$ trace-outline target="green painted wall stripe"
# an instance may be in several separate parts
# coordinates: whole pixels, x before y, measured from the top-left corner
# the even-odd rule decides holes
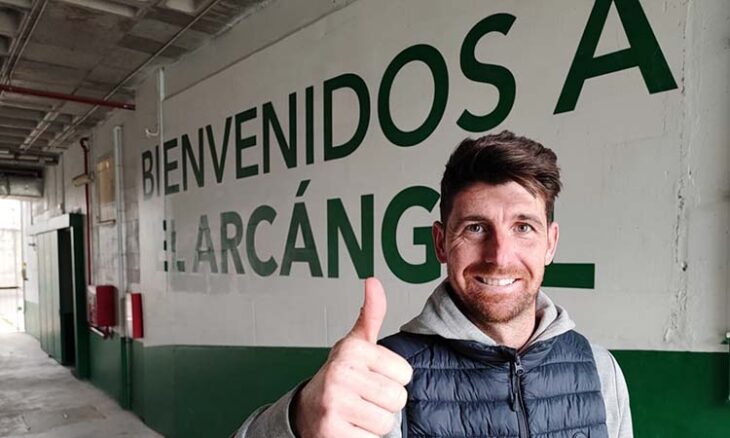
[[[145,348],[135,340],[132,347],[132,410],[151,427],[169,438],[226,437],[239,426],[248,415],[260,406],[272,402],[302,380],[312,375],[324,361],[330,349],[323,348],[167,346]]]
[[[546,267],[542,286],[547,287],[578,288],[593,289],[595,285],[595,264],[581,263],[554,263]]]
[[[139,417],[145,420],[145,382],[144,377],[145,365],[144,348],[141,343],[132,341],[131,346],[130,358],[131,366],[131,380],[130,409]]]
[[[104,339],[100,336],[91,332],[88,337],[89,343],[89,379],[96,386],[123,405],[124,395],[123,374],[123,343],[121,338],[117,336],[112,338]]]
[[[728,368],[728,382],[729,382],[726,402],[730,405],[730,361],[729,359]],[[730,332],[726,332],[726,337],[722,344],[724,344],[728,345],[728,356],[730,359]]]
[[[686,437],[725,438],[730,434],[730,407],[727,403],[728,377],[728,353],[704,353],[649,351],[612,351],[625,375],[629,389],[635,436],[639,438],[663,438]]]
[[[133,401],[143,398],[144,411],[142,417],[148,425],[165,436],[171,438],[185,435],[176,435],[175,410],[175,405],[178,401],[178,393],[175,387],[175,362],[174,355],[175,347],[156,347],[135,349],[133,354],[142,352],[144,365],[142,370],[143,380],[141,387],[133,381],[133,393],[137,390],[137,395],[133,397]],[[180,399],[185,400],[189,397],[195,399],[200,395],[194,394],[182,394]],[[200,402],[217,404],[221,402],[226,403],[226,398],[219,401],[205,399]],[[201,372],[201,378],[205,376],[205,370],[206,366]],[[135,355],[133,361],[138,362],[139,357]],[[215,364],[212,368],[216,369],[219,365]],[[195,404],[195,401],[183,402]],[[208,419],[201,419],[204,424]],[[216,436],[203,434],[202,436]],[[211,430],[216,430],[214,425]],[[210,358],[215,361],[214,357]]]
[[[245,418],[259,406],[274,401],[303,379],[312,375],[325,360],[329,350],[324,348],[177,346],[144,347],[136,340],[132,346],[132,410],[151,427],[169,438],[226,437],[242,423]],[[613,352],[624,372],[629,387],[635,435],[639,438],[684,438],[688,437],[725,438],[730,427],[730,406],[726,402],[728,386],[728,353],[707,353],[621,350]],[[123,343],[118,340],[107,341],[91,336],[93,354],[109,354],[107,359],[92,358],[92,382],[117,398],[121,397],[121,376],[121,350]]]
[[[175,386],[177,397],[175,402],[176,428],[176,437],[227,436],[240,425],[248,414],[263,404],[273,402],[299,382],[315,373],[328,354],[328,349],[248,347],[233,348],[180,346],[175,349]]]

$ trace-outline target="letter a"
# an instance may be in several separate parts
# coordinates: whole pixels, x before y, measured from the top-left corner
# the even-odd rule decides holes
[[[676,83],[641,5],[638,0],[596,0],[556,106],[554,114],[566,112],[574,110],[584,83],[588,79],[635,67],[638,67],[650,94],[666,91],[677,88]],[[612,3],[614,3],[629,43],[629,48],[596,57],[594,56]]]

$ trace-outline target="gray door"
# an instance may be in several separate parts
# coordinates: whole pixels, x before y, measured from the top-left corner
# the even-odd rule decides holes
[[[72,297],[73,289],[72,276],[71,251],[69,233],[68,229],[50,231],[37,235],[38,272],[39,278],[39,327],[41,348],[52,357],[64,365],[72,364],[74,360],[73,301]]]

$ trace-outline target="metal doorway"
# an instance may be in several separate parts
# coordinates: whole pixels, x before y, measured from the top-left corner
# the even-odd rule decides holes
[[[78,378],[87,378],[89,374],[89,352],[88,329],[86,321],[86,305],[83,244],[83,217],[78,214],[68,214],[54,217],[42,223],[34,224],[28,228],[28,234],[33,236],[37,258],[38,291],[37,322],[35,330],[42,350],[62,364],[72,367],[72,371]]]

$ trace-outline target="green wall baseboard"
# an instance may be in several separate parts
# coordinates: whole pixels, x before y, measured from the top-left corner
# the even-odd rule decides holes
[[[635,437],[640,438],[656,438],[691,437],[718,438],[730,436],[730,404],[728,404],[728,360],[730,355],[726,353],[672,352],[664,351],[620,351],[612,351],[623,371],[629,388]]]
[[[218,437],[228,437],[245,419],[248,415],[261,405],[273,402],[300,381],[312,375],[326,359],[329,349],[323,348],[169,346],[144,348],[139,342],[134,342],[132,350],[132,410],[151,427],[169,438]]]
[[[151,427],[168,438],[227,437],[258,407],[275,400],[300,381],[312,375],[326,358],[329,349],[322,348],[242,347],[210,346],[175,346],[145,347],[135,340],[131,350],[131,409]],[[613,351],[626,377],[630,393],[635,436],[639,438],[668,438],[681,437],[726,438],[730,427],[730,405],[726,403],[728,390],[728,354],[654,351]],[[121,354],[123,342],[103,341],[92,336],[92,381],[123,404],[123,368]],[[104,359],[93,357],[98,354],[109,355]]]
[[[124,346],[123,338],[116,336],[104,339],[99,335],[89,332],[89,349],[90,355],[89,366],[89,381],[113,398],[118,401],[120,405],[124,407],[125,403],[124,354],[123,350]]]

